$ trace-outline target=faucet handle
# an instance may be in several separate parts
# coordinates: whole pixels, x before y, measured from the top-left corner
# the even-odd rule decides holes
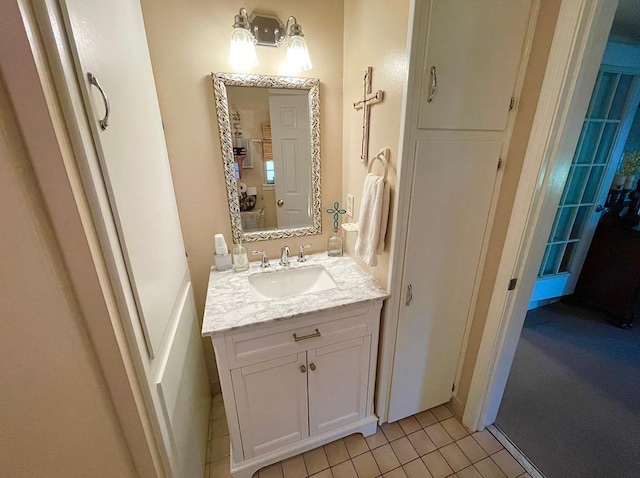
[[[298,258],[298,262],[304,262],[307,260],[304,249],[313,246],[309,243],[305,245],[301,245],[299,248]]]
[[[265,268],[270,266],[270,265],[266,251],[260,251],[254,250],[253,252],[252,250],[252,255],[261,255],[261,268]]]

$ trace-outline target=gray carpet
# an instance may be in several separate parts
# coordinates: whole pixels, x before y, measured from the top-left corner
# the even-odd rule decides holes
[[[640,323],[634,330],[626,331],[613,327],[603,320],[601,314],[590,310],[559,303],[533,310],[528,313],[496,422],[496,426],[549,478],[640,478]]]

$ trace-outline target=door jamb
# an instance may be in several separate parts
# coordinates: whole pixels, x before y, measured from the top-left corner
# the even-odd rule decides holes
[[[617,1],[591,0],[564,0],[561,5],[546,72],[509,224],[494,288],[478,353],[463,417],[463,423],[472,430],[482,429],[495,421],[515,352],[536,275],[548,235],[564,184],[593,86],[617,5]],[[519,285],[512,294],[507,289],[507,285],[513,277],[520,278]]]

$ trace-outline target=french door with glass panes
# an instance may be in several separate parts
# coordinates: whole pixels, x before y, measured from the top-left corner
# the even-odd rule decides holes
[[[538,274],[538,278],[531,299],[531,306],[535,306],[542,300],[555,298],[573,293],[596,227],[604,210],[604,203],[620,159],[626,138],[637,107],[640,90],[638,76],[601,67],[592,95],[568,176]]]

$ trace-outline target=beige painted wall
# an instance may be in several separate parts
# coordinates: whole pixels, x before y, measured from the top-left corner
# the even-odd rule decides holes
[[[0,410],[0,476],[23,477],[41,476],[66,478],[71,476],[122,477],[137,476],[92,347],[64,265],[60,257],[60,251],[37,183],[4,84],[0,78],[0,222],[3,226],[0,248],[0,315],[2,322],[0,337],[0,384],[1,395]]]
[[[223,233],[229,243],[231,233],[212,85],[209,73],[231,71],[228,59],[229,38],[234,17],[243,5],[250,14],[255,8],[264,13],[275,13],[284,21],[290,15],[296,15],[307,40],[314,68],[301,76],[320,78],[322,192],[323,206],[341,198],[341,184],[339,178],[342,166],[342,58],[343,0],[326,0],[319,2],[292,0],[265,3],[254,0],[141,0],[164,126],[178,206],[198,312],[202,316],[209,272],[213,259],[213,238],[215,233]],[[262,242],[255,246],[267,251],[271,259],[278,256],[281,244],[285,242],[295,251],[300,244],[311,242],[313,252],[326,250],[326,241],[330,233],[330,219],[323,218],[323,235],[306,238]],[[250,73],[279,74],[286,55],[285,48],[257,47],[259,63]],[[216,381],[211,344],[205,344],[211,381]]]
[[[371,106],[369,157],[373,157],[382,148],[390,148],[390,159],[388,182],[391,188],[391,213],[393,208],[401,131],[402,95],[407,73],[406,43],[410,0],[395,1],[391,9],[388,0],[345,0],[344,19],[347,26],[344,33],[344,88],[343,117],[344,122],[342,180],[342,204],[346,207],[346,194],[355,195],[354,218],[342,217],[343,222],[357,222],[364,180],[368,169],[360,162],[362,129],[362,111],[356,111],[351,104],[363,96],[363,76],[367,66],[372,66],[372,91],[384,90],[384,102]],[[389,267],[391,231],[394,225],[394,217],[390,214],[385,251],[379,257],[377,267],[369,267],[359,261],[362,267],[366,270],[382,285],[386,287]],[[354,257],[356,233],[343,233],[345,247],[348,253]],[[372,172],[382,174],[382,167],[377,163]]]
[[[506,161],[503,179],[483,273],[462,371],[457,398],[464,404],[467,398],[479,347],[493,290],[517,187],[542,84],[560,6],[561,0],[542,0],[521,98],[519,100],[517,115],[512,138]]]

